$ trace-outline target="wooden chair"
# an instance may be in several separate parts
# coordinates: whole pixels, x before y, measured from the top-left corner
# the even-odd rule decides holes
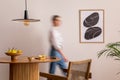
[[[92,59],[91,61],[91,59],[89,59],[80,61],[69,62],[68,70],[63,70],[67,72],[67,76],[66,77],[52,74],[40,72],[40,76],[43,77],[48,78],[50,80],[89,80],[89,78],[91,78],[90,68],[91,64]]]

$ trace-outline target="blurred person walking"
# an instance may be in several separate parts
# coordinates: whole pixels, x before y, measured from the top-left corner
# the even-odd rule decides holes
[[[51,74],[55,74],[57,64],[59,66],[62,71],[65,76],[67,74],[65,73],[64,70],[65,69],[67,68],[65,62],[67,61],[66,56],[65,58],[62,48],[63,50],[63,43],[62,45],[63,39],[60,32],[56,30],[59,26],[60,28],[61,22],[61,17],[58,15],[54,15],[52,18],[52,27],[50,31],[50,36],[49,37],[51,46],[50,55],[52,57],[57,57],[61,59],[60,61],[56,62],[51,62],[50,64],[49,73]]]

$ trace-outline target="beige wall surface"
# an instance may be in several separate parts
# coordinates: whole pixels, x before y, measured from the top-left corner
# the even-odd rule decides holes
[[[63,36],[64,40],[64,52],[69,61],[77,60],[81,60],[90,58],[93,60],[92,63],[91,69],[92,75],[92,79],[90,80],[120,80],[120,74],[116,76],[117,72],[120,72],[120,65],[119,61],[114,61],[113,59],[102,57],[99,60],[97,57],[97,52],[102,49],[103,49],[106,44],[110,42],[120,41],[120,9],[119,5],[120,1],[118,0],[28,0],[28,4],[29,16],[31,18],[36,18],[41,20],[42,21],[36,23],[32,23],[27,27],[23,25],[23,24],[19,22],[14,22],[10,20],[18,18],[23,18],[24,4],[24,0],[0,0],[0,57],[4,57],[7,56],[3,53],[9,48],[16,47],[14,48],[22,49],[24,53],[23,56],[35,56],[40,54],[44,54],[48,55],[49,51],[49,44],[48,35],[49,29],[51,25],[50,20],[51,16],[55,14],[62,16],[62,27],[57,30],[60,30]],[[82,9],[104,9],[105,13],[105,23],[104,27],[105,29],[105,33],[104,38],[105,36],[105,42],[103,43],[79,43],[79,10],[81,10]],[[9,80],[9,75],[8,77],[9,71],[8,64],[0,64],[0,80]],[[48,70],[48,64],[42,64],[41,66],[41,70],[46,71]],[[57,73],[59,74],[59,69]]]

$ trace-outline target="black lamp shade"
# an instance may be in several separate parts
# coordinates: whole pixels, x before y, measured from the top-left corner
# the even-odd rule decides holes
[[[11,21],[15,21],[26,22],[39,22],[41,20],[37,19],[29,19],[28,15],[27,6],[27,0],[25,0],[25,6],[24,15],[24,19],[14,19]]]
[[[11,21],[18,21],[22,22],[26,21],[31,22],[39,22],[41,20],[37,19],[29,19],[28,15],[28,11],[26,9],[24,12],[24,19],[14,19]]]

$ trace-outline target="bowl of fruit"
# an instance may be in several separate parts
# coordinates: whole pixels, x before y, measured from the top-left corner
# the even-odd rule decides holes
[[[46,60],[47,58],[48,57],[44,54],[39,54],[41,55],[37,55],[39,56],[34,59],[42,60]]]
[[[21,55],[23,53],[22,50],[21,50],[14,48],[10,48],[12,49],[8,49],[5,53],[6,55],[11,56],[11,60],[16,60],[17,58],[17,56]]]

